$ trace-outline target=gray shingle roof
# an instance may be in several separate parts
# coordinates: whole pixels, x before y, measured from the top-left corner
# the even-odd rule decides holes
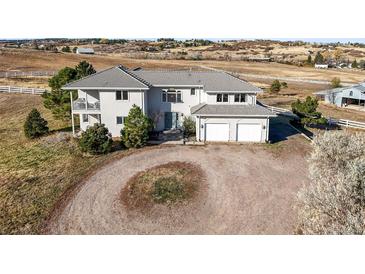
[[[74,82],[67,84],[63,87],[64,89],[101,88],[125,88],[146,89],[150,86],[193,86],[202,86],[205,91],[220,92],[255,92],[253,93],[262,92],[261,89],[250,84],[249,83],[224,72],[210,71],[163,71],[141,70],[134,71],[128,70],[121,66],[117,66],[94,74]]]
[[[252,85],[247,82],[228,74],[223,72],[211,71],[163,71],[141,70],[136,71],[130,71],[128,72],[140,78],[145,80],[153,86],[171,86],[175,85],[180,86],[203,86],[205,91],[234,91],[257,92],[263,92],[260,88]]]
[[[364,84],[365,83],[353,86],[353,88],[360,90],[361,92],[365,92],[365,88]]]
[[[76,81],[67,84],[62,88],[67,89],[90,88],[133,88],[148,89],[148,86],[139,80],[134,77],[130,75],[121,67],[113,67],[96,73]]]
[[[337,93],[348,90],[355,89],[359,90],[359,91],[364,93],[365,91],[365,82],[359,84],[345,87],[337,88],[326,90],[316,92],[313,94],[322,95],[326,95],[330,94]]]
[[[203,115],[211,116],[216,115],[231,116],[229,115],[236,116],[277,116],[266,108],[258,105],[235,105],[213,104],[201,104],[191,108],[191,113],[195,115],[200,115],[205,116]]]
[[[325,95],[335,93],[341,92],[346,89],[348,88],[346,88],[340,87],[342,88],[337,88],[325,90],[320,91],[316,92],[314,92],[314,94],[321,95]]]

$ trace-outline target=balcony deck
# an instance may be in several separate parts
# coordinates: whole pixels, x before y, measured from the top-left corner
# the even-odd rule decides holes
[[[83,98],[79,98],[73,102],[72,109],[74,113],[100,113],[100,101],[92,102],[88,102]]]

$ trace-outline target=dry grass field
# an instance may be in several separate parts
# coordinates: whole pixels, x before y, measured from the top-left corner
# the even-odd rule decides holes
[[[289,77],[306,79],[311,80],[325,80],[329,81],[334,77],[338,77],[344,82],[350,82],[355,83],[365,80],[365,72],[358,70],[338,69],[324,70],[320,70],[309,67],[303,67],[274,63],[258,63],[242,61],[220,61],[202,60],[198,61],[186,60],[163,60],[141,59],[134,59],[116,55],[80,55],[69,53],[55,53],[33,50],[0,49],[0,71],[19,70],[19,71],[50,70],[58,70],[66,66],[74,66],[82,60],[86,60],[91,63],[98,70],[119,64],[129,67],[159,68],[164,69],[184,69],[188,68],[197,69],[204,69],[204,67],[208,67],[230,71],[232,72],[256,75],[280,77]]]
[[[7,94],[0,94],[0,213],[0,234],[37,234],[41,232],[43,222],[45,221],[55,205],[66,191],[71,188],[93,167],[112,155],[96,157],[86,157],[80,152],[76,143],[69,137],[69,133],[57,133],[57,131],[69,126],[64,123],[55,121],[52,117],[50,112],[43,107],[40,96],[35,95]],[[28,140],[24,137],[23,124],[28,113],[35,106],[49,122],[49,126],[53,133],[43,138],[36,140]]]
[[[304,80],[303,82],[291,81],[287,81],[289,87],[281,90],[278,95],[273,96],[268,96],[270,100],[264,99],[265,102],[269,103],[273,102],[274,105],[287,107],[292,102],[298,98],[302,99],[313,94],[313,92],[329,88],[328,84],[311,83],[305,80],[329,81],[335,77],[339,77],[343,83],[357,83],[365,80],[365,72],[360,70],[338,69],[320,70],[309,67],[301,67],[293,65],[288,65],[271,62],[269,63],[260,63],[241,61],[224,61],[202,60],[197,61],[187,60],[165,60],[137,59],[127,58],[120,55],[80,55],[69,53],[56,53],[25,49],[0,49],[0,71],[8,71],[12,70],[27,71],[55,71],[67,66],[74,66],[82,60],[86,60],[91,63],[98,71],[114,65],[121,64],[130,68],[141,67],[148,69],[186,69],[205,70],[209,68],[224,70],[238,74],[242,78],[258,86],[267,90],[272,82],[273,78],[265,79],[266,76],[273,77],[280,77]],[[33,87],[47,88],[48,84],[48,77],[24,77],[22,78],[0,78],[0,85],[17,85]],[[325,105],[321,105],[320,109],[325,115],[339,118],[343,118],[362,121],[364,118],[364,113],[359,111],[345,110]]]

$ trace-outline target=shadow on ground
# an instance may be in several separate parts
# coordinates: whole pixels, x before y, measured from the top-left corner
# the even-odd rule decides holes
[[[278,116],[270,119],[269,136],[269,140],[273,143],[277,143],[281,141],[287,140],[292,136],[299,134],[298,131],[293,128],[289,123],[290,119],[282,116]]]

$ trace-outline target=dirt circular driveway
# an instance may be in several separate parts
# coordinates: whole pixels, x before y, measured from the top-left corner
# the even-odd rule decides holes
[[[162,147],[136,153],[105,166],[98,171],[84,183],[80,189],[57,217],[49,224],[48,233],[55,234],[289,234],[293,232],[294,216],[293,204],[295,195],[300,186],[307,181],[307,167],[304,159],[305,153],[283,149],[269,148],[264,145],[209,145],[202,147],[177,146],[173,147]],[[159,214],[148,216],[127,212],[119,199],[120,191],[130,177],[138,172],[171,161],[185,161],[194,163],[200,166],[206,173],[207,183],[205,193],[198,202]]]

